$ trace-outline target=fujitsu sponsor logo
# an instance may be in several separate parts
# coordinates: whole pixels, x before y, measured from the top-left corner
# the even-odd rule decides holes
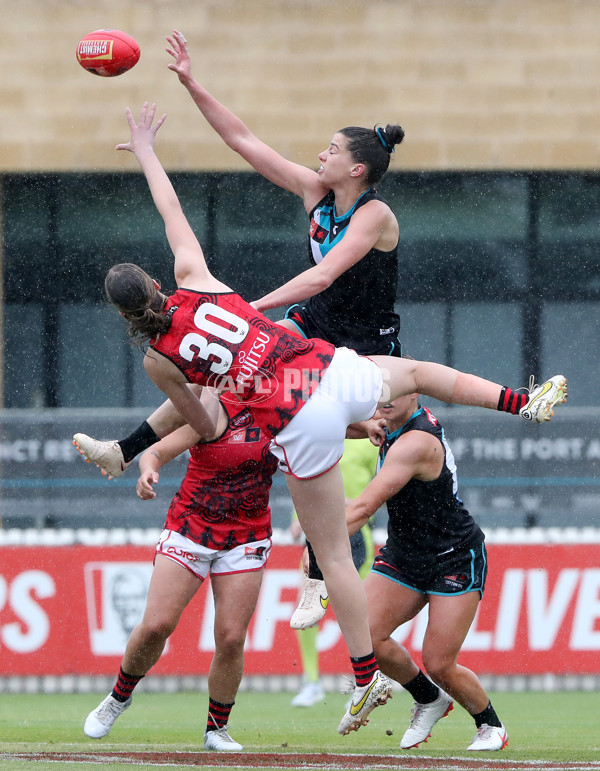
[[[243,383],[251,378],[257,371],[262,360],[262,356],[271,338],[265,332],[260,332],[257,336],[248,352],[240,351],[238,355],[238,359],[241,367],[236,379],[238,383]]]
[[[258,367],[258,362],[263,360],[258,349],[265,350],[265,342],[258,344],[260,334],[249,353],[241,351],[239,355],[239,371],[237,366],[225,375],[218,374],[210,375],[206,385],[213,387],[226,396],[232,396],[237,399],[252,403],[259,403],[269,398],[277,389],[277,379],[273,373]],[[268,337],[264,336],[268,342]]]

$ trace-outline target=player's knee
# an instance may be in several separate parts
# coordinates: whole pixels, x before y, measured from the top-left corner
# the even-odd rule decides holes
[[[215,645],[216,649],[221,656],[234,657],[243,651],[245,640],[245,630],[241,630],[233,627],[224,630],[220,630],[215,636]]]
[[[429,655],[423,655],[423,665],[429,676],[437,685],[443,688],[452,680],[453,673],[456,671],[456,662],[455,658],[449,658],[435,654]]]
[[[401,645],[397,643],[386,633],[378,634],[377,627],[370,627],[371,635],[375,657],[379,660],[384,662],[388,661],[402,662],[402,666],[411,662],[411,657],[407,650]]]
[[[382,639],[377,635],[376,630],[371,629],[371,635],[375,657],[378,658],[384,654],[386,649],[385,640]]]
[[[140,631],[145,640],[149,643],[155,643],[166,640],[172,633],[175,629],[177,624],[177,620],[167,617],[156,617],[142,622]]]

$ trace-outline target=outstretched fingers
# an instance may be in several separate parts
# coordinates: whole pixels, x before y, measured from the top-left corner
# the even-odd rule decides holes
[[[153,138],[166,119],[166,112],[156,119],[156,103],[150,104],[147,100],[141,108],[139,122],[136,121],[130,108],[128,106],[125,111],[131,134],[129,142],[123,143],[116,145],[116,150],[127,150],[135,152],[135,148],[144,140],[144,135],[150,134]]]
[[[177,42],[178,47],[184,50],[187,46],[187,40],[181,32],[177,30],[173,30],[173,37]]]
[[[140,114],[140,118],[139,125],[148,128],[151,126],[155,111],[156,111],[156,105],[154,102],[149,109],[149,102],[145,101],[142,107]]]
[[[175,72],[181,77],[185,77],[190,75],[190,60],[187,48],[187,41],[181,32],[175,30],[166,39],[170,47],[166,48],[167,53],[175,60],[169,64],[168,68]]]
[[[131,109],[127,106],[125,111],[127,119],[131,133],[135,129],[136,125]],[[130,140],[129,142],[117,144],[115,148],[117,150],[128,150],[132,152],[133,148]]]
[[[156,134],[159,129],[162,125],[166,119],[166,113],[163,113],[156,121],[154,124],[153,129],[154,134]]]

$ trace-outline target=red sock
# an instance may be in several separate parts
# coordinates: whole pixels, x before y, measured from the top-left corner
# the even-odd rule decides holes
[[[217,730],[227,726],[228,721],[231,710],[235,703],[226,704],[216,701],[209,697],[209,707],[207,721],[206,731]]]
[[[362,687],[368,684],[371,680],[374,674],[378,669],[378,665],[373,652],[363,657],[351,657],[351,661],[353,668],[357,687]]]
[[[121,667],[120,671],[116,682],[112,691],[112,695],[117,701],[124,702],[131,696],[133,691],[144,675],[138,676],[126,674]]]
[[[507,387],[502,387],[502,389],[499,400],[497,410],[513,414],[518,414],[520,410],[527,402],[528,398],[528,394],[522,393],[518,393]]]

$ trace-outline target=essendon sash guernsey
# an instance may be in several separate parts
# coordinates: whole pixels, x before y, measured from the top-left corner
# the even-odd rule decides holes
[[[164,528],[177,532],[209,549],[228,550],[242,544],[269,538],[272,534],[269,495],[273,475],[277,467],[277,459],[268,451],[270,440],[248,415],[230,413],[229,426],[219,439],[209,443],[198,443],[191,448],[188,468],[179,490],[174,497],[168,512]]]
[[[164,311],[172,318],[169,331],[151,342],[151,348],[172,361],[184,374],[190,382],[219,388],[228,402],[234,400],[253,414],[268,438],[275,436],[294,416],[315,390],[334,353],[333,345],[317,339],[306,340],[285,330],[262,315],[234,292],[206,293],[180,288],[168,298]]]

